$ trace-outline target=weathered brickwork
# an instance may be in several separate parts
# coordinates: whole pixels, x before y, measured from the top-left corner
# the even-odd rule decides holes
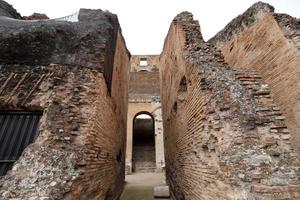
[[[159,55],[132,55],[131,60],[131,72],[138,72],[142,71],[157,72],[159,71]]]
[[[23,64],[31,66],[40,65],[57,64],[86,67],[96,69],[100,72],[103,73],[110,92],[112,81],[111,79],[114,60],[114,56],[119,26],[117,16],[111,13],[100,10],[86,9],[80,9],[75,20],[71,22],[66,19],[36,20],[26,20],[12,19],[5,17],[0,18],[1,27],[0,32],[0,62],[4,64]]]
[[[142,99],[146,100],[149,99],[149,100],[157,98],[160,94],[159,77],[159,72],[132,72],[130,73],[129,92],[129,96],[130,100]]]
[[[299,50],[300,44],[300,26],[299,19],[283,14],[274,13],[274,8],[268,4],[260,3],[255,4],[244,13],[231,22],[219,33],[213,38],[210,41],[216,45],[219,50],[221,50],[225,58],[226,62],[235,67],[255,70],[261,74],[264,81],[270,85],[270,89],[275,102],[282,108],[288,127],[291,131],[293,144],[299,155],[300,147],[300,115],[299,92],[300,86],[299,82],[300,78],[299,74],[300,56]]]
[[[32,15],[28,16],[23,16],[22,18],[25,20],[48,20],[49,18],[47,15],[39,13],[33,13]]]
[[[133,126],[133,122],[135,118],[138,114],[144,113],[148,114],[152,116],[154,120],[155,151],[155,161],[156,171],[161,171],[165,165],[164,153],[163,132],[162,112],[160,98],[160,79],[158,70],[159,70],[159,55],[132,55],[130,62],[130,68],[131,68],[129,84],[129,96],[127,124],[127,136],[126,159],[126,173],[131,173],[133,168]],[[141,65],[140,61],[145,61],[145,65]]]
[[[162,169],[165,165],[164,153],[163,132],[162,110],[160,101],[153,101],[151,100],[147,101],[144,100],[140,101],[130,101],[128,104],[128,112],[127,135],[126,158],[126,169],[127,173],[131,173],[132,171],[133,148],[133,121],[137,115],[137,114],[142,113],[146,113],[151,115],[154,119],[154,123],[155,147],[155,153],[156,171],[161,171]]]
[[[30,16],[27,21],[8,4],[0,0],[0,17],[1,26],[0,35],[0,111],[38,111],[42,113],[37,140],[26,148],[11,170],[0,179],[0,200],[54,200],[59,199],[118,200],[123,189],[125,173],[131,173],[133,166],[142,170],[161,171],[165,168],[167,180],[173,200],[300,200],[300,164],[299,159],[300,139],[299,68],[300,29],[299,20],[284,14],[276,14],[272,6],[259,2],[228,24],[224,29],[208,42],[203,41],[199,24],[190,13],[184,12],[175,17],[170,27],[161,55],[139,55],[131,56],[126,47],[116,15],[100,10],[82,9],[73,15],[53,20],[29,20],[46,17],[41,15]],[[144,127],[146,133],[134,138],[134,134],[141,133]]]
[[[112,100],[108,93],[103,76],[95,71],[81,68],[70,68],[65,66],[37,67],[26,70],[18,66],[23,72],[15,70],[10,73],[0,74],[8,78],[11,73],[14,78],[9,82],[1,96],[5,103],[1,105],[1,108],[42,110],[44,113],[41,121],[39,139],[28,148],[9,174],[2,179],[1,193],[4,199],[17,198],[24,199],[35,196],[42,197],[48,197],[52,199],[60,199],[69,192],[66,199],[88,199],[106,198],[111,199],[122,190],[125,140],[125,135],[118,126],[117,118]],[[22,97],[23,93],[32,95]],[[27,74],[28,78],[23,80],[23,78]],[[121,128],[125,129],[124,122]],[[19,88],[15,87],[21,82]],[[13,94],[15,88],[17,93]],[[1,83],[7,80],[2,79]]]
[[[128,90],[129,61],[130,57],[119,27],[112,32],[118,32],[114,42],[115,48],[108,44],[107,51],[113,51],[102,56],[113,56],[110,68],[111,72],[106,77],[97,69],[90,67],[56,64],[44,65],[4,64],[0,64],[0,110],[33,110],[44,111],[40,122],[39,135],[35,143],[27,147],[20,158],[9,173],[0,179],[0,199],[18,199],[22,200],[33,199],[117,199],[120,195],[123,188],[125,172],[125,156],[126,134]],[[105,69],[104,63],[97,63],[100,68]]]
[[[241,69],[234,69],[226,65],[222,55],[210,44],[203,41],[198,22],[194,21],[190,13],[184,12],[176,17],[170,27],[164,46],[160,61],[161,79],[161,93],[163,113],[166,157],[166,170],[168,182],[174,199],[200,200],[215,199],[300,199],[298,172],[298,162],[292,149],[290,135],[279,107],[274,103],[267,85],[263,83],[260,76],[254,72]]]

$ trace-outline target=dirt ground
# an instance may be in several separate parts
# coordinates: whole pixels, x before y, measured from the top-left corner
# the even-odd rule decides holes
[[[121,197],[121,200],[169,200],[169,198],[154,198],[153,191],[154,186],[164,185],[165,183],[165,178],[163,173],[134,173],[136,174],[127,175],[125,181],[126,179],[126,183],[124,191]]]

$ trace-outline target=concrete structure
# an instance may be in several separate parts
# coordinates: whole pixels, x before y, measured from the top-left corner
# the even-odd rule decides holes
[[[161,171],[165,164],[164,156],[163,133],[162,117],[159,88],[159,68],[158,64],[159,56],[150,55],[133,55],[130,62],[131,67],[130,68],[129,93],[127,124],[127,137],[126,160],[126,170],[128,174],[134,171],[146,172],[157,171]],[[139,114],[146,114],[150,116],[154,122],[154,132],[152,133],[154,136],[154,146],[145,148],[139,147],[134,148],[134,123]],[[135,153],[139,154],[138,151],[143,151],[144,153],[141,152],[140,155],[134,156]],[[136,163],[140,167],[133,167]],[[145,160],[140,160],[142,156]]]
[[[169,198],[170,196],[169,187],[167,186],[157,186],[153,188],[155,189],[154,190],[153,192],[155,197],[158,198]]]

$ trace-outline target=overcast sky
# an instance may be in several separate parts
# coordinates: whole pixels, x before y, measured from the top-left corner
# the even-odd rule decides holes
[[[118,17],[127,46],[131,54],[160,54],[162,49],[163,43],[172,20],[177,14],[183,11],[189,11],[193,13],[195,19],[199,20],[203,36],[207,40],[213,36],[225,26],[232,19],[243,12],[249,7],[257,1],[253,0],[153,0],[149,1],[135,0],[6,0],[11,4],[24,16],[30,15],[34,12],[45,13],[51,18],[56,18],[66,16],[76,12],[81,8],[87,8],[107,10],[118,15]],[[281,13],[286,13],[298,18],[300,17],[300,0],[265,0],[275,7],[275,11]]]

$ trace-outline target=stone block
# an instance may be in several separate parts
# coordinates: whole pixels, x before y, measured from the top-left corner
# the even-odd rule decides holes
[[[169,186],[164,185],[162,186],[158,186],[154,187],[154,197],[157,198],[166,198],[170,197],[170,195]]]

